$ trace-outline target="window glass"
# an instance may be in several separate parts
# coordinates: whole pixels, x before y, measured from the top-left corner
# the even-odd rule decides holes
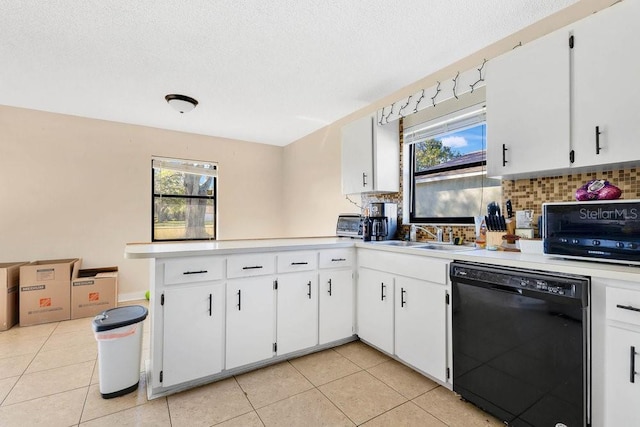
[[[454,114],[419,125],[405,131],[405,140],[410,144],[409,157],[411,172],[410,201],[410,221],[447,224],[473,224],[473,216],[484,214],[482,206],[493,200],[501,200],[501,183],[499,179],[487,179],[485,170],[486,160],[486,125],[484,109],[477,106]]]
[[[153,224],[152,241],[171,240],[211,240],[216,238],[216,202],[217,166],[213,163],[182,160],[153,158]]]

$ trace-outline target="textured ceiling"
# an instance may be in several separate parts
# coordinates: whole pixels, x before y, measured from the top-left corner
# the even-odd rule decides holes
[[[376,101],[571,4],[577,0],[303,0],[84,0],[34,1],[0,0],[0,104],[276,145],[287,144]],[[181,115],[167,105],[163,97],[170,92],[190,95],[200,102],[194,111]]]

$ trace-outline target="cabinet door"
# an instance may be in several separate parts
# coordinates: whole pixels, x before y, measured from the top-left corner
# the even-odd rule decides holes
[[[163,387],[170,386],[215,374],[221,371],[223,367],[222,360],[224,349],[223,327],[224,323],[224,284],[216,283],[172,288],[165,291],[163,310],[164,319],[163,332]]]
[[[373,174],[373,116],[367,116],[346,125],[342,129],[342,194],[352,194],[372,191],[374,179]]]
[[[575,27],[574,68],[574,103],[575,115],[573,133],[573,142],[575,146],[575,166],[602,165],[636,160],[640,159],[640,146],[637,142],[637,138],[640,133],[640,122],[637,117],[640,106],[640,97],[635,81],[640,72],[640,58],[638,54],[640,43],[637,33],[637,21],[640,14],[640,1],[624,1],[599,12],[579,22]],[[596,126],[598,128],[599,150],[596,144]]]
[[[226,360],[226,368],[229,369],[270,358],[273,356],[273,343],[275,343],[275,303],[274,280],[272,276],[234,280],[227,283],[226,307],[227,311]]]
[[[279,355],[315,346],[318,342],[318,295],[317,272],[282,275],[278,278],[277,301],[277,351]]]
[[[390,354],[394,354],[393,325],[393,302],[394,294],[393,275],[363,268],[359,272],[357,288],[358,294],[357,302],[358,334],[360,338]]]
[[[570,54],[568,44],[569,32],[560,30],[526,44],[488,62],[486,79],[487,117],[487,176],[508,176],[569,167],[570,127]]]
[[[446,329],[446,287],[442,285],[406,277],[395,277],[395,346],[396,354],[399,358],[418,369],[444,382],[446,381],[446,360],[447,352]]]
[[[320,273],[319,298],[319,344],[325,344],[334,341],[352,336],[354,334],[353,325],[354,302],[353,274],[353,270],[338,270],[336,271],[324,271]]]
[[[640,333],[609,326],[606,331],[605,382],[606,380],[605,399],[606,405],[605,410],[606,426],[635,426],[640,425],[640,411],[637,410],[637,406],[640,401],[640,376],[631,372],[638,372],[640,364],[640,355],[636,354],[640,351]],[[631,353],[634,348],[635,353]]]

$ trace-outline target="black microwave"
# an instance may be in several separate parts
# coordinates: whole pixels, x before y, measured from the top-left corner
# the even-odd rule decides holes
[[[640,264],[640,200],[612,200],[606,201],[551,203],[545,203],[542,208],[543,216],[543,246],[545,254],[577,259],[603,261],[631,264]]]

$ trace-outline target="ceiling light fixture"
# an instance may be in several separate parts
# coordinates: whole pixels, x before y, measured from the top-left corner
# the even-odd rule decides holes
[[[198,105],[198,101],[195,99],[185,95],[175,94],[169,94],[165,96],[165,99],[169,104],[172,107],[177,111],[181,113],[188,112],[192,110]]]

